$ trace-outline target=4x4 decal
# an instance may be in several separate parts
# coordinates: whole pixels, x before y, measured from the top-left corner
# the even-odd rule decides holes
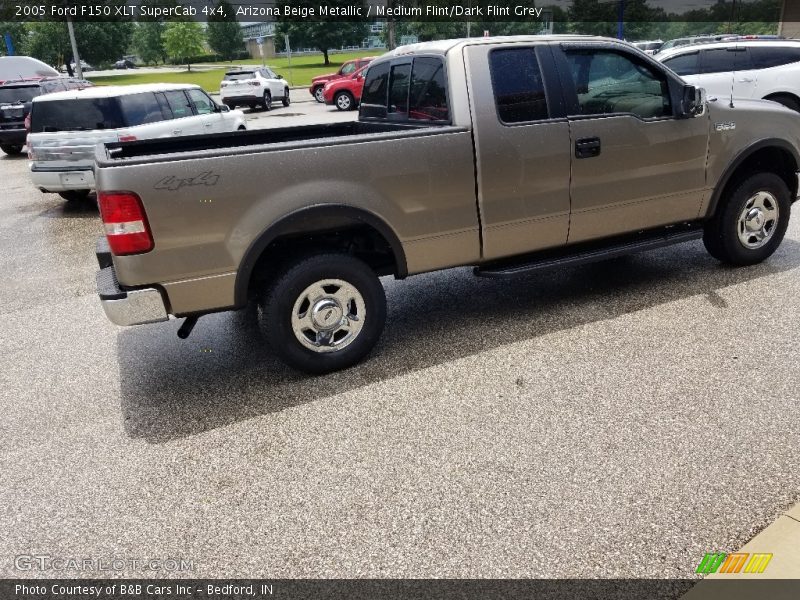
[[[211,171],[209,171],[192,178],[180,178],[173,176],[166,177],[156,183],[153,189],[176,191],[185,186],[196,186],[201,185],[212,186],[216,185],[220,177],[219,175]]]

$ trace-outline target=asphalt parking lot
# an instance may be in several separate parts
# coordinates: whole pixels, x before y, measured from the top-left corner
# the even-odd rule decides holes
[[[706,551],[734,551],[800,497],[800,219],[796,214],[781,249],[765,264],[740,270],[722,267],[705,253],[701,242],[510,281],[476,279],[468,268],[418,276],[403,282],[385,279],[389,309],[385,334],[369,361],[355,368],[316,379],[288,370],[262,347],[251,310],[203,317],[188,340],[177,339],[178,321],[126,329],[108,323],[95,295],[93,243],[102,230],[94,203],[69,203],[31,187],[25,158],[0,158],[4,194],[0,202],[0,410],[0,506],[0,577],[59,576],[52,571],[18,571],[17,555],[142,559],[180,558],[194,563],[191,573],[153,572],[144,576],[252,577],[690,577]],[[356,117],[308,103],[251,115],[256,126]],[[111,574],[143,576],[132,567]]]

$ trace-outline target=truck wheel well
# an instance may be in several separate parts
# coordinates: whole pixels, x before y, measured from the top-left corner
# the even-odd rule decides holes
[[[800,98],[794,94],[787,92],[780,92],[765,97],[764,100],[768,100],[777,102],[794,110],[800,111]]]
[[[287,263],[300,257],[322,252],[338,252],[356,257],[363,261],[373,269],[378,276],[393,275],[397,277],[406,277],[404,256],[397,256],[399,242],[393,243],[375,227],[355,217],[340,216],[334,219],[326,218],[325,228],[308,231],[286,232],[272,239],[260,254],[252,269],[247,286],[247,296],[254,294]]]
[[[797,177],[798,165],[796,160],[792,153],[785,149],[775,146],[769,146],[754,151],[736,166],[728,177],[722,191],[714,199],[714,211],[720,204],[720,200],[728,197],[737,186],[745,179],[754,173],[765,172],[774,173],[783,179],[792,194],[792,200],[798,196],[798,181]]]

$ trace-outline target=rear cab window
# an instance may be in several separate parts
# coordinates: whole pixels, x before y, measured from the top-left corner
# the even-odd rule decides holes
[[[399,60],[370,66],[367,73],[361,99],[360,118],[371,118],[413,123],[430,122],[449,123],[450,116],[445,67],[442,57],[416,56],[410,59],[406,56]]]

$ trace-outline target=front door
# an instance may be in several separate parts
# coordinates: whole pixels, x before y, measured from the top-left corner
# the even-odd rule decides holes
[[[709,123],[707,117],[679,119],[675,117],[666,74],[642,57],[622,49],[575,44],[556,51],[564,82],[572,150],[571,209],[568,242],[573,243],[647,229],[697,218],[705,192],[705,171]]]

